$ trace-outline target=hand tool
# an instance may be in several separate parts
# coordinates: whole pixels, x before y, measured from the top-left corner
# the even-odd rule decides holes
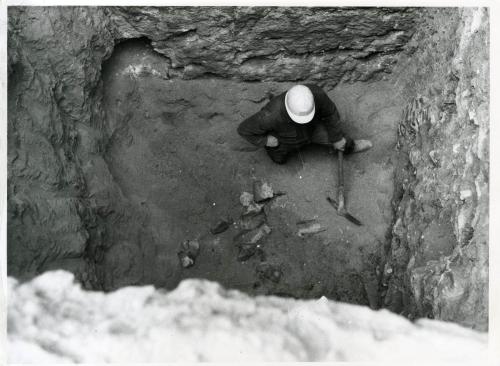
[[[347,212],[345,207],[344,186],[343,161],[343,151],[339,150],[338,153],[338,191],[337,195],[338,197],[338,201],[333,200],[331,197],[327,196],[327,201],[336,209],[338,214],[344,217],[356,225],[362,226],[362,223],[357,219]]]

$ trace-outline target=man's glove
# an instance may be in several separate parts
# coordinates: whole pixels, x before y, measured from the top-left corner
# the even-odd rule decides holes
[[[346,146],[346,142],[347,142],[345,138],[342,138],[342,139],[334,143],[333,142],[333,147],[337,150],[344,151]]]
[[[275,137],[271,135],[267,135],[267,139],[266,144],[267,147],[277,147],[279,143],[276,137]]]

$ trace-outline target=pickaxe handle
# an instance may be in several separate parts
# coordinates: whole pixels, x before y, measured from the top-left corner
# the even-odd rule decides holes
[[[327,196],[327,201],[337,210],[337,214],[343,216],[351,222],[358,226],[362,226],[362,223],[357,219],[348,213],[345,208],[344,203],[345,205],[344,198],[344,185],[343,162],[343,151],[338,151],[338,203],[334,200]]]
[[[339,212],[343,210],[344,210],[345,199],[344,198],[344,182],[343,161],[343,151],[339,150],[338,151],[338,210]]]

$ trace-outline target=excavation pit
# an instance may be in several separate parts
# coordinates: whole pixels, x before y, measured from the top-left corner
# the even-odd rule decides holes
[[[488,327],[489,63],[489,14],[487,8],[326,8],[192,7],[10,7],[8,39],[8,274],[22,282],[54,269],[70,270],[85,289],[111,291],[130,285],[151,285],[171,291],[187,278],[207,279],[255,295],[329,299],[384,308],[411,318],[438,318],[482,330]],[[358,228],[336,213],[325,198],[337,195],[337,155],[324,147],[310,146],[293,155],[285,165],[274,164],[262,149],[252,149],[237,133],[238,124],[261,108],[272,98],[297,83],[316,83],[324,89],[337,106],[346,131],[351,137],[371,139],[373,149],[345,157],[345,184],[348,210],[365,224]],[[244,221],[240,196],[260,180],[282,194],[264,203],[263,213]],[[258,248],[243,247],[240,240],[257,241]],[[253,225],[258,222],[259,230],[247,233],[241,231]]]
[[[143,40],[133,40],[119,44],[103,68],[104,96],[108,128],[112,137],[104,156],[113,178],[126,198],[137,208],[144,231],[150,230],[151,238],[140,238],[140,244],[117,240],[106,252],[103,263],[105,290],[126,284],[152,283],[169,288],[175,287],[182,278],[198,277],[217,281],[229,288],[235,288],[255,294],[274,294],[304,298],[325,296],[335,299],[378,307],[381,244],[386,242],[392,219],[391,199],[393,192],[393,154],[402,103],[394,94],[389,82],[342,84],[327,92],[340,111],[344,130],[355,138],[370,138],[375,146],[368,152],[346,157],[347,207],[365,223],[363,227],[356,227],[338,215],[326,200],[326,195],[335,196],[337,184],[337,154],[325,147],[310,146],[293,155],[286,165],[277,165],[268,158],[264,149],[253,149],[235,132],[238,124],[264,106],[272,96],[287,90],[294,83],[237,81],[218,78],[198,80],[168,79],[168,65],[165,58],[157,53]],[[239,198],[242,192],[252,192],[253,182],[258,179],[269,182],[275,190],[287,193],[266,204],[265,209],[271,233],[258,243],[264,253],[239,262],[234,238],[239,233],[238,220],[243,211]],[[176,253],[183,240],[199,239],[201,249],[194,266],[184,269],[179,265]],[[323,231],[305,238],[297,235],[300,221],[316,219]],[[267,264],[282,270],[280,281],[262,280],[259,269]],[[126,220],[110,226],[117,238],[134,229],[135,223]],[[209,231],[220,219],[234,223],[225,232],[215,235]],[[116,256],[128,256],[119,262]]]

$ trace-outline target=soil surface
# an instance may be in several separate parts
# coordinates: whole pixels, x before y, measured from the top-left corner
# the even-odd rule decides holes
[[[168,79],[165,59],[141,42],[135,41],[118,45],[103,69],[107,123],[112,139],[105,156],[113,176],[125,196],[143,208],[154,234],[149,252],[154,266],[160,267],[150,281],[158,286],[173,288],[182,278],[199,277],[217,281],[228,288],[236,288],[255,294],[273,294],[303,298],[325,296],[338,300],[379,307],[380,248],[386,242],[392,219],[393,169],[397,124],[401,116],[402,103],[390,82],[342,84],[327,92],[337,106],[345,124],[345,131],[354,138],[370,138],[375,146],[370,151],[346,157],[344,162],[347,209],[365,225],[357,227],[338,215],[326,200],[327,194],[335,198],[337,183],[337,155],[325,147],[310,146],[295,155],[284,165],[276,165],[267,156],[264,150],[245,151],[249,145],[236,133],[237,124],[266,104],[270,97],[287,89],[291,83],[257,82],[241,82],[219,79],[188,80]],[[233,240],[239,232],[237,222],[243,210],[238,198],[243,191],[251,192],[254,179],[261,179],[270,183],[275,190],[287,193],[266,204],[265,210],[271,233],[261,242],[262,252],[244,261],[238,261],[238,249]],[[193,267],[183,269],[178,262],[177,255],[181,242],[188,239],[199,239],[200,251]],[[326,230],[304,238],[297,235],[299,221],[314,219]],[[279,269],[281,276],[277,281],[258,274],[263,263]],[[209,231],[223,218],[235,222],[223,233],[214,235]],[[109,259],[125,249],[114,246],[105,255]]]

